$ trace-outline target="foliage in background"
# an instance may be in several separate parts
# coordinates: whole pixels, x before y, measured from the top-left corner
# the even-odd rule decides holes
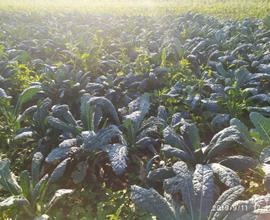
[[[204,7],[196,1],[183,2],[177,6],[178,1],[166,1],[138,3],[131,1],[118,3],[117,16],[85,13],[98,8],[95,12],[108,12],[106,7],[100,9],[101,3],[94,2],[92,8],[86,8],[87,1],[82,1],[58,14],[62,1],[48,3],[39,13],[33,12],[45,3],[33,2],[24,8],[24,12],[12,13],[21,9],[25,1],[11,2],[13,9],[1,2],[0,65],[0,185],[2,218],[31,218],[77,219],[149,219],[151,215],[135,208],[134,204],[159,217],[177,219],[181,216],[202,219],[227,216],[233,219],[243,214],[236,212],[216,212],[212,207],[215,202],[236,207],[241,203],[251,205],[248,215],[265,214],[267,206],[255,211],[255,203],[269,197],[270,185],[269,159],[270,128],[269,119],[270,58],[268,52],[270,34],[268,20],[248,19],[237,21],[219,20],[214,17],[195,13],[179,14],[188,7],[195,12],[201,6],[200,10],[215,14],[220,12],[222,5],[223,16],[235,13],[240,20],[245,9],[254,6],[249,13],[261,16],[266,11],[257,9],[252,2],[212,1],[202,1]],[[147,8],[147,15],[154,15],[152,10],[165,16],[120,16],[127,5],[132,3],[136,6],[132,13],[139,15],[138,9]],[[70,194],[68,199],[54,203],[61,195]],[[110,12],[116,12],[116,5],[109,4]],[[158,209],[150,204],[157,202],[162,207]],[[242,202],[235,199],[244,191],[242,198]],[[242,179],[246,176],[250,177],[250,182]],[[174,6],[166,12],[168,6]]]
[[[75,2],[70,0],[63,0],[51,1],[47,0],[43,1],[19,0],[11,0],[7,1],[3,0],[0,3],[0,8],[3,10],[21,11],[21,10],[33,12],[38,11],[46,12],[51,11],[62,11],[63,7],[67,11],[89,12],[97,14],[105,14],[130,15],[148,15],[157,16],[167,14],[176,14],[185,13],[189,11],[211,14],[223,18],[231,18],[242,19],[249,17],[264,18],[269,12],[270,5],[268,0],[228,0],[224,1],[220,0],[159,0],[156,1],[152,0],[141,1],[133,0],[126,1],[122,0],[104,0],[100,1],[96,0],[80,0]]]

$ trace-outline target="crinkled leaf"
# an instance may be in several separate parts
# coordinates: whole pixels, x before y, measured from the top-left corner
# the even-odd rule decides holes
[[[31,171],[32,181],[34,186],[38,181],[40,177],[40,172],[42,164],[44,160],[43,154],[40,152],[36,152],[33,157],[32,160]]]
[[[165,121],[160,118],[151,116],[143,121],[140,128],[138,132],[140,133],[139,136],[146,136],[149,131],[155,131],[159,132],[159,131],[164,129],[167,125]]]
[[[219,75],[225,78],[230,78],[231,77],[231,73],[227,72],[224,68],[222,64],[223,63],[216,63],[216,68]]]
[[[257,164],[258,162],[254,159],[251,157],[239,155],[234,155],[236,156],[229,156],[224,159],[221,162],[220,160],[220,164],[229,168],[237,172],[243,172],[249,169],[254,168]]]
[[[246,136],[239,131],[236,126],[231,126],[229,127],[224,129],[217,133],[212,139],[207,149],[207,157],[210,158],[214,157],[221,154],[225,152],[229,149],[236,147],[241,147],[249,151],[254,151],[254,145],[247,140]]]
[[[111,143],[113,138],[123,139],[122,134],[122,133],[117,126],[113,125],[111,125],[103,129],[101,129],[93,136],[84,140],[84,142],[82,146],[83,150],[88,151],[92,151],[98,149],[100,149],[105,146]]]
[[[172,168],[170,167],[160,167],[162,168],[158,168],[149,172],[147,176],[147,177],[150,181],[154,181],[161,182],[164,180],[172,177],[176,175],[175,174]]]
[[[59,163],[57,166],[53,171],[50,177],[49,181],[50,183],[54,183],[56,182],[63,177],[66,170],[66,168],[70,160],[70,158],[66,158],[66,159]]]
[[[52,101],[51,99],[47,98],[40,103],[39,102],[37,110],[33,115],[33,119],[36,125],[37,124],[44,132],[46,129],[46,125],[45,121],[47,117],[49,114],[49,109],[51,105]]]
[[[54,105],[52,108],[52,112],[53,116],[61,119],[67,123],[74,126],[77,126],[77,123],[74,117],[70,111],[69,110],[69,106],[64,104],[65,105]]]
[[[129,120],[133,122],[133,123],[137,125],[138,128],[143,118],[142,116],[142,112],[140,111],[136,111],[134,112],[133,112],[125,116],[125,120]]]
[[[191,183],[191,191],[192,189],[192,184],[191,179],[192,181],[192,176],[185,162],[181,161],[177,161],[173,166],[173,170],[176,175],[176,176],[165,180],[164,183],[164,190],[168,193],[184,192],[185,187],[188,187],[185,185],[190,185]]]
[[[197,150],[196,149],[200,148],[200,138],[199,131],[195,123],[190,124],[185,122],[183,126],[181,126],[181,130],[186,137],[187,135],[187,137],[191,144],[193,148],[193,149]]]
[[[94,136],[95,138],[96,133],[93,131],[82,131],[80,135],[78,136],[76,136],[76,138],[79,145],[80,143],[80,146],[83,142],[87,142],[86,143],[92,139]]]
[[[105,115],[110,117],[116,125],[119,125],[120,123],[120,121],[116,110],[114,106],[110,100],[104,97],[92,97],[88,100],[87,104],[91,106],[95,106],[95,109],[98,109],[97,106],[99,107],[103,115],[104,117]],[[89,111],[86,111],[86,113],[89,113]],[[91,111],[90,112],[91,114]]]
[[[57,147],[59,148],[54,148],[49,154],[46,158],[45,162],[46,161],[48,163],[56,163],[68,157],[69,156],[74,154],[78,152],[81,149],[78,147]]]
[[[127,146],[120,144],[111,144],[106,147],[106,152],[107,150],[108,154],[112,167],[113,171],[118,175],[122,175],[125,170],[127,166],[127,162],[128,156],[127,158],[128,153]]]
[[[219,131],[223,129],[229,125],[230,115],[228,114],[223,114],[219,113],[212,119],[211,124],[211,125],[215,131]]]
[[[180,159],[186,162],[192,162],[194,158],[193,155],[191,155],[188,153],[180,149],[173,147],[170,146],[165,144],[161,149],[161,151],[166,155],[164,156],[171,157],[175,157]]]
[[[168,144],[172,146],[172,147],[179,148],[185,151],[190,152],[190,151],[188,147],[184,141],[182,137],[175,133],[175,132],[172,128],[168,126],[163,131],[163,136],[166,144]]]
[[[270,103],[270,95],[266,94],[256,94],[256,95],[249,97],[247,100],[248,103],[252,103],[254,105],[269,105]]]
[[[215,175],[217,175],[220,181],[226,185],[228,187],[232,187],[236,186],[240,184],[240,179],[236,172],[235,172],[229,168],[217,163],[213,163],[209,165],[212,169]]]
[[[176,220],[173,209],[169,203],[154,189],[153,188],[147,189],[134,185],[132,186],[131,187],[131,198],[133,202],[134,202],[136,206],[156,216],[161,220]]]
[[[178,113],[173,114],[171,121],[171,126],[174,127],[178,125],[181,121],[182,117],[182,114],[180,112],[176,112]]]
[[[265,194],[267,195],[253,195],[250,199],[246,200],[240,200],[233,203],[231,207],[232,211],[229,213],[228,214],[225,219],[228,220],[233,220],[239,218],[248,214],[251,214],[257,211],[258,210],[262,209],[265,207],[270,205],[270,194]]]
[[[53,128],[58,129],[56,130],[61,130],[63,132],[70,132],[74,134],[79,134],[81,129],[79,127],[72,125],[68,124],[57,118],[52,116],[48,116],[47,119],[48,124]]]
[[[157,117],[160,118],[165,121],[167,120],[167,116],[168,114],[166,110],[165,106],[159,106],[158,108],[158,112]]]
[[[192,179],[194,189],[195,199],[195,205],[196,209],[194,211],[195,215],[199,217],[196,218],[200,220],[204,219],[208,219],[207,218],[214,203],[214,178],[212,169],[207,165],[205,165],[197,164],[193,176],[193,181]]]
[[[236,118],[234,118],[230,120],[230,125],[232,126],[236,126],[239,131],[240,131],[248,136],[249,136],[249,131],[247,126],[242,122],[238,119]]]
[[[235,75],[236,84],[235,87],[236,89],[240,89],[243,86],[249,81],[252,76],[252,74],[251,74],[244,68],[238,68],[240,69],[236,70]]]
[[[209,219],[214,220],[223,220],[224,218],[227,214],[229,210],[228,210],[237,199],[244,191],[244,187],[240,185],[233,187],[223,192],[221,196],[218,199],[213,206],[209,215]]]
[[[155,147],[157,145],[157,141],[153,138],[149,137],[145,137],[139,140],[135,143],[135,146],[142,150],[148,150],[154,154],[157,154]]]
[[[140,111],[142,115],[142,117],[143,119],[148,112],[150,107],[150,95],[148,94],[144,94],[133,101],[129,103],[128,108],[129,106],[129,113],[135,112],[136,111]]]
[[[21,193],[22,191],[22,190],[18,183],[17,183],[15,175],[11,172],[10,167],[10,161],[7,159],[2,159],[4,160],[0,160],[0,186],[1,186],[6,190],[14,195],[17,195]]]
[[[127,131],[126,134],[127,132],[128,141],[129,139],[131,143],[135,143],[136,142],[136,138],[141,124],[142,120],[141,112],[140,111],[136,111],[130,114],[125,116],[125,118],[123,122],[123,125]]]
[[[185,204],[191,215],[191,216],[195,217],[193,215],[195,211],[194,209],[194,205],[195,199],[193,190],[192,175],[187,166],[183,161],[177,161],[173,166],[173,170],[176,175],[177,176],[164,180],[163,186],[165,191],[166,192],[172,194],[180,192],[182,196],[183,201]]]

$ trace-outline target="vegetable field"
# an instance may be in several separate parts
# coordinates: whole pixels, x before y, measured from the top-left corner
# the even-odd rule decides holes
[[[57,219],[110,220],[145,220],[149,219],[168,220],[239,220],[250,219],[265,220],[270,219],[270,28],[269,1],[255,0],[245,0],[143,1],[72,1],[0,0],[0,219],[35,220]]]

